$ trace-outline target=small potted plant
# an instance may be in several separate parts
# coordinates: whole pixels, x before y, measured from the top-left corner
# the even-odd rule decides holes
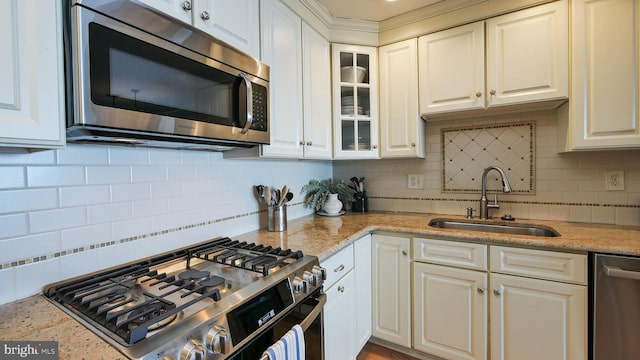
[[[342,210],[342,203],[354,201],[354,196],[355,190],[341,180],[335,182],[331,179],[321,180],[311,179],[307,185],[303,186],[301,192],[305,194],[304,198],[304,202],[307,207],[313,208],[316,212],[323,211],[330,215],[337,214]]]

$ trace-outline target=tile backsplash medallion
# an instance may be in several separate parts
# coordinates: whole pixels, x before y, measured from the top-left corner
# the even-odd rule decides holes
[[[352,161],[334,162],[334,178],[345,179],[364,176],[371,210],[378,210],[465,215],[467,206],[474,208],[477,217],[480,197],[479,185],[474,192],[463,192],[443,191],[443,154],[442,133],[444,129],[505,127],[509,123],[516,127],[526,123],[535,123],[535,158],[533,162],[534,186],[535,192],[505,194],[501,192],[496,171],[490,172],[493,184],[490,199],[496,194],[501,208],[489,211],[492,216],[498,217],[508,213],[519,219],[536,219],[640,226],[640,150],[558,153],[558,131],[555,111],[540,111],[518,114],[460,120],[427,121],[425,129],[427,155],[425,159]],[[605,191],[605,171],[624,170],[625,191]],[[422,174],[424,178],[424,189],[408,189],[408,174]],[[484,168],[491,165],[504,165],[494,159],[475,167],[475,179],[468,181],[478,185]],[[467,135],[472,132],[464,131],[460,133]],[[512,183],[519,179],[509,178]]]
[[[294,219],[312,212],[301,204],[300,188],[312,178],[324,179],[332,176],[331,162],[274,161],[266,160],[224,160],[223,153],[72,144],[63,149],[21,154],[0,153],[0,289],[0,304],[38,293],[46,284],[221,236],[232,236],[266,227],[266,209],[257,202],[253,186],[259,184],[282,187],[285,183],[291,187],[294,197],[288,209],[288,219]]]
[[[506,174],[512,188],[512,193],[535,193],[535,123],[509,123],[441,129],[442,162],[442,192],[457,192],[476,193],[481,192],[483,171],[488,164],[501,167]],[[497,172],[487,172],[487,184],[489,189],[502,189],[501,179]]]

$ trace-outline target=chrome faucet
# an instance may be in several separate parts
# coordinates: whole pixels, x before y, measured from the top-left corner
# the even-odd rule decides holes
[[[480,201],[480,219],[489,219],[488,212],[489,208],[499,208],[500,206],[497,202],[497,195],[495,196],[495,200],[493,204],[489,204],[486,196],[487,188],[487,174],[492,170],[498,171],[501,177],[503,186],[503,193],[510,193],[512,190],[511,186],[503,169],[499,167],[495,166],[491,166],[483,170],[482,181],[482,195]]]

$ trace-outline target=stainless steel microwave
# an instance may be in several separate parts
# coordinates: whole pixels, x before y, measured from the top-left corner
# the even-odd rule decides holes
[[[222,150],[240,146],[245,147],[269,143],[269,70],[268,66],[193,27],[134,0],[66,0],[65,5],[65,53],[67,108],[67,141],[106,142],[161,147]]]

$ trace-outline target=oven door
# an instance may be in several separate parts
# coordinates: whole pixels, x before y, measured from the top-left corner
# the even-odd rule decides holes
[[[74,114],[69,125],[94,128],[126,130],[132,132],[148,133],[259,143],[269,143],[268,120],[268,82],[225,63],[222,59],[217,60],[95,12],[81,6],[74,6],[72,10],[72,53],[74,78],[72,83],[75,103],[72,107]],[[196,30],[185,28],[174,30],[188,35]],[[209,40],[211,47],[218,44],[213,40]]]
[[[263,331],[243,347],[232,354],[228,359],[239,360],[262,360],[262,354],[267,348],[276,342],[290,330],[294,325],[298,324],[304,329],[305,349],[305,358],[308,360],[324,360],[323,326],[322,313],[323,307],[326,301],[326,295],[319,289],[302,301],[272,326]]]

